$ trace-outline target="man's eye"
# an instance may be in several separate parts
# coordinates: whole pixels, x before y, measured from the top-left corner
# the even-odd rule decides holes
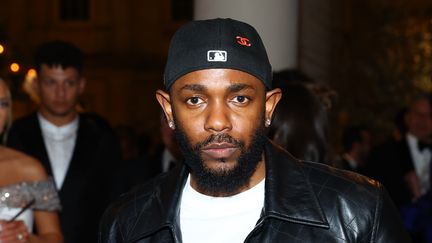
[[[10,101],[8,100],[0,100],[0,108],[8,108],[10,105]]]
[[[68,80],[65,82],[67,85],[68,86],[76,86],[74,85],[78,82],[74,80]]]
[[[187,104],[192,105],[198,105],[203,103],[203,100],[201,98],[197,97],[191,97],[193,98],[189,98],[187,101]]]
[[[47,86],[51,86],[55,85],[55,81],[50,79],[46,79],[48,80],[44,80],[43,83]]]
[[[233,101],[237,103],[239,103],[243,104],[249,101],[249,97],[248,99],[246,96],[238,96],[234,97]]]

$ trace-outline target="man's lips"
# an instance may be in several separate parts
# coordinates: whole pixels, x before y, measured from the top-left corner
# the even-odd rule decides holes
[[[238,149],[238,148],[239,147],[229,143],[213,143],[211,144],[206,146],[202,148],[202,152],[204,156],[208,156],[212,158],[218,159],[223,158],[228,158],[232,156]]]

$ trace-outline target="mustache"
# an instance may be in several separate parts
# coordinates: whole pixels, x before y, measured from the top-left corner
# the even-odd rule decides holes
[[[227,134],[217,134],[215,135],[211,135],[206,139],[198,144],[194,146],[194,150],[197,151],[201,150],[204,147],[208,146],[209,144],[216,143],[226,143],[234,145],[236,147],[244,148],[244,142],[241,141],[233,138],[233,137]]]

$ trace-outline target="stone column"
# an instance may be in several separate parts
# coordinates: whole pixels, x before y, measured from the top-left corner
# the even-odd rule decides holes
[[[289,68],[298,68],[298,26],[299,0],[195,0],[194,7],[194,19],[205,19],[221,17],[222,18],[231,18],[246,22],[255,27],[263,40],[265,46],[274,71],[278,71]]]

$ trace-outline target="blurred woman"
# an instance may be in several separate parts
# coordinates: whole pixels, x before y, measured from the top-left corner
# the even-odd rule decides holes
[[[302,83],[289,82],[281,80],[275,80],[273,86],[282,89],[283,96],[276,109],[273,116],[272,123],[269,129],[268,134],[269,138],[292,154],[296,158],[309,161],[314,161],[326,163],[329,149],[328,133],[328,120],[326,107],[320,99]]]
[[[0,145],[0,242],[27,242],[34,243],[38,242],[51,243],[58,243],[63,242],[63,237],[60,228],[57,212],[60,208],[60,202],[52,179],[48,178],[43,168],[38,161],[19,152]],[[0,133],[3,140],[7,137],[7,130],[10,126],[11,118],[11,98],[9,90],[5,82],[0,79]],[[37,234],[32,233],[33,227],[34,223]]]

